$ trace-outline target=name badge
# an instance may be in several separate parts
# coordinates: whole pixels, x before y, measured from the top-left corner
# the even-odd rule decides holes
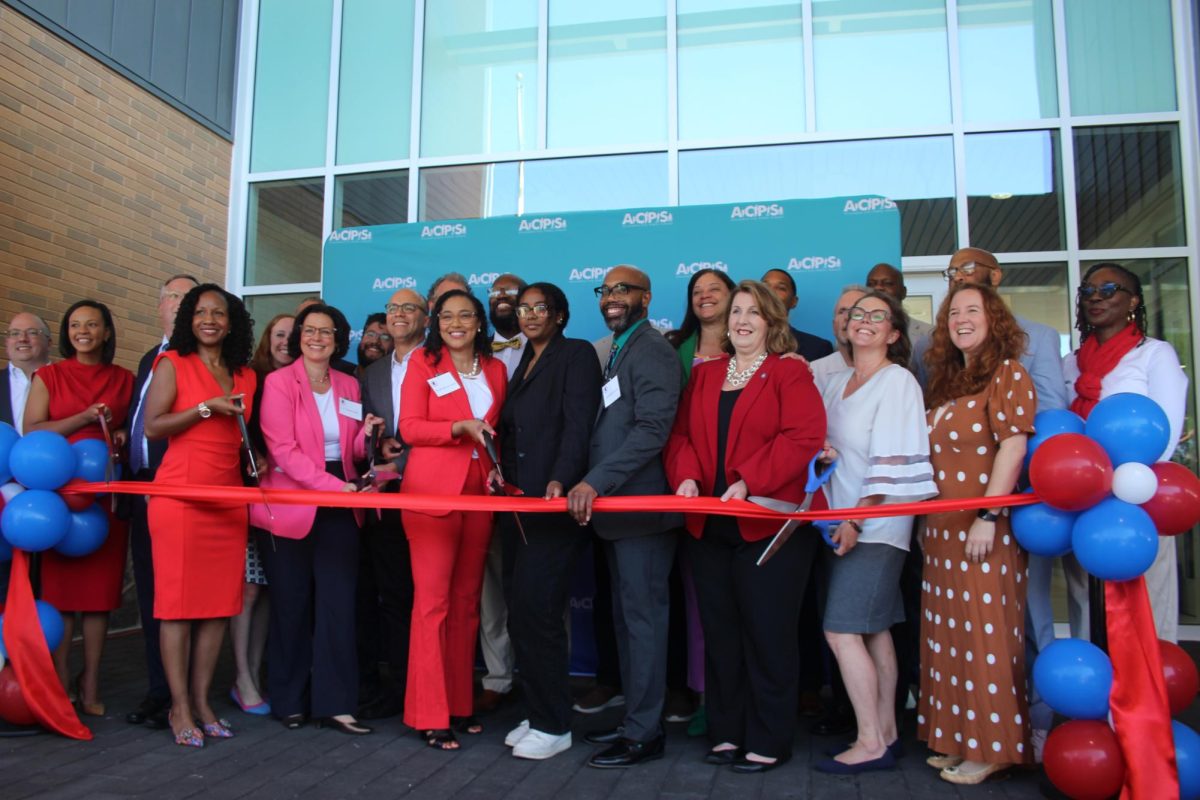
[[[461,388],[459,384],[450,373],[441,373],[432,378],[428,379],[428,384],[438,397],[443,397]]]
[[[339,413],[342,415],[359,422],[363,421],[363,408],[362,404],[344,397],[339,399]]]
[[[621,397],[621,394],[618,377],[614,377],[603,385],[602,392],[604,407],[606,408],[610,406]]]

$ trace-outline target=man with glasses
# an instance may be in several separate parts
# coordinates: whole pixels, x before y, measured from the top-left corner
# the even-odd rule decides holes
[[[369,513],[360,539],[359,644],[360,657],[361,703],[358,716],[364,719],[380,719],[401,713],[405,694],[413,593],[410,550],[398,509],[383,509],[378,516]],[[388,299],[383,316],[391,355],[375,359],[364,371],[360,386],[364,412],[384,419],[383,436],[375,455],[391,462],[402,475],[406,459],[397,429],[402,386],[412,353],[422,344],[426,333],[427,302],[413,289],[399,289]],[[390,680],[384,686],[378,677],[378,661],[381,655],[388,664]],[[395,481],[381,488],[389,494],[399,489]],[[384,653],[372,631],[380,630]]]
[[[1060,337],[1057,331],[1046,325],[1016,315],[1016,320],[1028,337],[1026,350],[1020,361],[1033,379],[1037,395],[1036,411],[1065,408],[1067,404],[1066,388],[1062,370]],[[1027,668],[1031,670],[1035,655],[1054,641],[1053,617],[1050,596],[1053,559],[1030,554],[1028,570],[1027,606]],[[998,288],[1003,278],[1003,270],[993,254],[980,248],[966,247],[954,253],[944,274],[950,283],[987,284]],[[1046,704],[1034,694],[1030,706],[1035,760],[1039,762],[1053,714]],[[914,358],[918,380],[925,386],[927,379],[923,357],[930,344],[930,337],[926,336],[914,342]]]
[[[382,312],[377,312],[369,315],[363,325],[362,334],[357,350],[357,366],[356,375],[361,381],[368,366],[392,352],[393,342],[391,334],[387,332],[386,324],[387,320],[386,314]]]
[[[661,455],[674,421],[682,383],[682,370],[675,350],[647,319],[652,287],[648,275],[635,267],[621,264],[608,272],[602,286],[596,288],[600,312],[614,339],[605,360],[601,407],[593,427],[588,474],[568,492],[568,511],[581,526],[591,522],[604,543],[612,581],[612,604],[625,705],[624,723],[616,729],[586,736],[589,742],[608,746],[589,760],[590,767],[620,768],[663,757],[665,738],[661,722],[665,697],[669,603],[668,579],[674,559],[680,515],[655,512],[592,515],[593,501],[598,497],[670,494]]]
[[[9,362],[6,369],[0,375],[0,421],[12,425],[18,432],[23,434],[23,417],[33,372],[49,363],[50,332],[45,322],[37,316],[28,312],[20,312],[13,317],[6,332],[5,341],[6,355]]]

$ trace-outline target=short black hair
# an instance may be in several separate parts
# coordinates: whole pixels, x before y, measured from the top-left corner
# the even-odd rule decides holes
[[[767,270],[763,275],[763,280],[765,281],[766,276],[773,272],[782,274],[786,279],[793,297],[798,296],[797,287],[793,276],[785,269],[776,267]]]
[[[84,299],[72,304],[64,314],[60,328],[59,343],[59,351],[62,357],[69,358],[76,356],[76,349],[70,341],[68,329],[70,318],[74,312],[80,308],[91,308],[100,311],[106,330],[111,334],[103,344],[101,351],[101,360],[104,365],[112,364],[115,356],[116,344],[116,331],[112,315],[108,307],[101,302],[91,299]]]
[[[220,294],[226,302],[230,329],[221,345],[222,357],[230,374],[250,363],[254,349],[253,322],[241,299],[216,284],[209,283],[196,285],[186,293],[180,302],[168,348],[186,356],[197,352],[198,344],[192,326],[199,298],[206,293]]]
[[[335,332],[334,339],[335,345],[331,360],[342,359],[349,350],[349,325],[345,316],[337,308],[322,303],[318,303],[307,306],[296,315],[294,326],[288,340],[288,353],[294,359],[301,357],[300,342],[301,332],[308,316],[315,313],[320,313],[329,316],[333,323]]]
[[[569,321],[570,314],[568,301],[566,295],[557,285],[547,282],[536,282],[523,287],[517,299],[518,305],[525,293],[535,289],[541,292],[546,299],[552,313],[561,315],[562,319],[560,327],[565,329]]]
[[[470,292],[455,289],[445,293],[438,298],[431,313],[431,322],[424,347],[428,361],[433,364],[440,357],[444,342],[441,335],[439,316],[447,301],[456,297],[464,297],[473,305],[480,327],[473,341],[473,352],[477,357],[491,356],[491,335],[488,325],[487,313],[481,301]]]
[[[368,315],[363,325],[363,329],[364,331],[372,324],[378,323],[386,327],[387,319],[386,313],[382,312],[376,312]]]

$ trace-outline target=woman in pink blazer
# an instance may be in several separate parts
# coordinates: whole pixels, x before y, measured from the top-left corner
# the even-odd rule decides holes
[[[433,308],[431,328],[424,348],[413,352],[402,388],[399,423],[401,438],[411,447],[401,493],[486,495],[488,478],[493,465],[485,449],[486,436],[493,436],[508,385],[505,365],[491,357],[491,339],[482,302],[463,290],[453,290],[441,296]],[[473,718],[472,676],[484,564],[492,529],[491,512],[448,511],[437,514],[402,511],[402,520],[410,545],[415,587],[404,722],[422,733],[431,747],[448,751],[459,748],[453,730],[478,734],[482,729]]]
[[[362,510],[277,504],[268,509],[262,504],[251,508],[251,524],[267,532],[259,547],[273,595],[268,645],[269,685],[273,713],[290,729],[302,727],[309,714],[320,724],[354,736],[372,732],[355,719],[358,683],[355,624],[355,600]],[[267,468],[262,475],[263,487],[357,492],[355,460],[365,457],[365,438],[381,420],[370,414],[364,420],[357,380],[329,367],[331,359],[343,357],[349,346],[349,326],[344,316],[336,309],[319,303],[299,312],[287,346],[295,361],[267,376],[261,403],[261,426],[267,449]]]

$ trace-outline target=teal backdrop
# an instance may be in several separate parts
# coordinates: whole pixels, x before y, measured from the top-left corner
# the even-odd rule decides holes
[[[881,261],[899,265],[901,254],[899,210],[893,201],[875,195],[807,200],[599,211],[415,223],[341,229],[331,233],[324,246],[322,297],[345,313],[355,330],[350,355],[353,359],[362,323],[369,313],[381,311],[394,290],[407,287],[426,295],[434,278],[454,270],[468,277],[471,289],[486,303],[487,290],[498,275],[511,272],[530,282],[541,279],[557,284],[566,294],[573,310],[567,335],[594,341],[607,334],[593,292],[608,269],[621,262],[636,265],[651,275],[653,292],[649,312],[653,324],[664,330],[678,326],[684,316],[687,283],[693,273],[709,266],[725,271],[734,279],[759,278],[770,268],[786,269],[797,283],[799,304],[792,314],[793,326],[829,340],[832,305],[844,284],[863,282],[870,267]]]

